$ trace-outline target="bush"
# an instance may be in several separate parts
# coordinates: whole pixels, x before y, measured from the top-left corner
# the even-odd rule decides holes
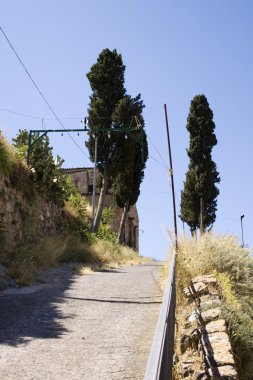
[[[117,237],[116,233],[114,233],[109,225],[106,225],[100,224],[98,231],[96,235],[99,239],[104,239],[102,240],[108,241],[112,243],[117,243]]]
[[[91,223],[89,214],[87,206],[87,202],[84,197],[83,197],[76,191],[74,191],[74,192],[70,194],[68,201],[69,209],[72,209],[72,213],[78,224],[78,232],[82,239],[82,241],[88,243],[86,244],[91,244],[93,241],[93,237],[90,231],[91,227]]]

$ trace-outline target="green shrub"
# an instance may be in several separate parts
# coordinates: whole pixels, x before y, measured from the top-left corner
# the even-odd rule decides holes
[[[237,367],[239,371],[240,375],[240,379],[246,380],[246,378],[250,379],[250,375],[253,367],[248,374],[245,370],[248,362],[251,362],[252,366],[253,340],[253,323],[252,318],[242,309],[244,308],[239,309],[232,304],[225,303],[222,308],[223,315],[227,323],[229,333],[231,342],[235,356],[236,360]]]
[[[110,207],[105,207],[102,212],[102,215],[101,220],[102,224],[110,224],[113,218],[114,214],[114,212],[112,208]]]
[[[90,219],[87,207],[87,202],[84,197],[83,197],[76,191],[74,191],[74,192],[70,194],[68,201],[69,205],[75,210],[73,210],[75,214],[78,224],[78,233],[80,234],[82,241],[88,243],[86,244],[91,244],[93,241],[93,237],[90,231],[91,227]]]
[[[117,243],[117,237],[116,233],[114,233],[109,225],[105,224],[100,224],[98,231],[96,235],[98,238],[103,240],[108,241],[112,243]]]

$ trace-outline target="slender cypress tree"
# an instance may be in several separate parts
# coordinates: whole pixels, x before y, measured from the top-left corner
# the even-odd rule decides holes
[[[190,160],[182,194],[181,205],[181,219],[189,225],[192,233],[195,233],[197,228],[200,228],[201,232],[205,231],[208,227],[212,226],[216,218],[217,202],[217,198],[219,191],[215,184],[220,182],[219,174],[215,163],[212,159],[212,148],[218,143],[214,133],[215,125],[213,121],[213,113],[209,106],[207,99],[204,95],[196,95],[191,102],[190,111],[187,119],[187,123],[186,127],[190,135],[189,149],[187,151]]]
[[[135,119],[133,118],[137,117],[139,128],[126,135],[120,136],[125,140],[121,144],[121,148],[117,150],[117,162],[121,163],[117,174],[113,181],[113,192],[118,206],[123,209],[121,221],[118,234],[118,241],[123,244],[123,234],[127,212],[128,212],[130,207],[136,203],[140,194],[140,186],[143,179],[145,166],[148,156],[148,147],[146,134],[144,128],[144,120],[142,114],[144,106],[140,93],[135,99],[128,95],[123,98],[118,104],[113,115],[114,122],[117,127],[123,126],[127,131],[127,128],[136,126]],[[142,146],[140,143],[142,135]]]
[[[124,85],[124,77],[125,67],[123,63],[121,55],[115,50],[104,49],[100,54],[95,64],[91,67],[90,71],[87,75],[91,87],[92,93],[90,97],[90,102],[88,110],[90,132],[89,133],[89,139],[86,145],[88,147],[91,160],[94,161],[95,153],[95,133],[98,139],[97,165],[102,177],[102,184],[95,221],[94,230],[97,232],[101,219],[105,196],[109,182],[115,173],[117,167],[117,163],[115,159],[115,150],[119,142],[117,138],[121,139],[120,134],[100,132],[99,130],[106,128],[113,128],[112,119],[112,115],[118,102],[123,98],[126,92]]]

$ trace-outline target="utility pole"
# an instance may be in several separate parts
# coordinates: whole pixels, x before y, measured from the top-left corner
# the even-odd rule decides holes
[[[95,156],[94,167],[93,184],[92,204],[92,232],[94,232],[94,228],[95,214],[95,204],[96,186],[96,174],[97,156],[97,152],[98,138],[99,137],[95,136]]]
[[[172,158],[170,140],[169,129],[167,111],[167,107],[165,103],[164,105],[165,117],[166,123],[167,137],[169,154],[170,166],[171,183],[172,187],[173,208],[174,220],[174,225],[175,241],[175,245],[177,251],[178,246],[177,229],[176,210],[175,198],[174,181],[173,171]]]
[[[202,235],[204,231],[204,223],[203,221],[204,217],[203,219],[204,215],[204,210],[203,199],[201,196],[200,201],[200,235]]]
[[[182,218],[183,230],[183,234],[185,234],[185,226],[184,221]],[[182,203],[183,192],[181,189],[181,205]]]
[[[241,227],[242,241],[242,247],[244,247],[244,240],[243,225],[243,221],[244,215],[241,215],[240,220],[241,218]]]

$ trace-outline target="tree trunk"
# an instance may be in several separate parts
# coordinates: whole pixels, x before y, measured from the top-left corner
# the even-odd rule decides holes
[[[121,222],[120,225],[118,233],[118,243],[122,244],[124,243],[123,238],[123,234],[125,226],[125,223],[127,215],[129,205],[129,201],[124,208],[122,214]]]
[[[100,223],[104,206],[105,195],[106,195],[108,184],[109,176],[106,169],[105,169],[103,174],[103,178],[102,185],[99,198],[97,211],[94,224],[94,232],[96,233],[98,230]]]

